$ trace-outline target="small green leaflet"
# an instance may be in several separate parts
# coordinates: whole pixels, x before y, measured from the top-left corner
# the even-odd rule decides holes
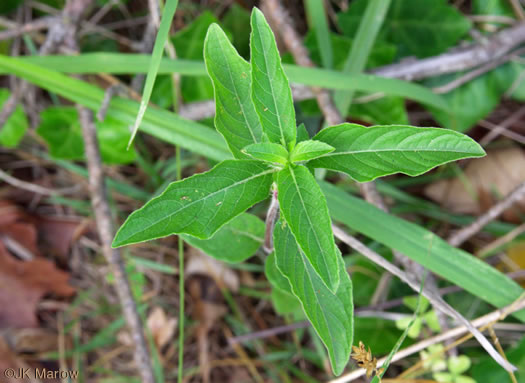
[[[336,150],[310,162],[309,165],[344,172],[358,182],[367,182],[379,177],[401,172],[410,176],[417,176],[437,166],[459,159],[484,156],[485,152],[476,142],[467,136],[450,130],[435,128],[420,128],[411,126],[397,125],[366,127],[356,124],[346,123],[324,129],[313,138],[333,146]]]
[[[318,273],[321,279],[331,291],[336,291],[339,284],[339,259],[334,240],[330,218],[325,198],[313,176],[306,167],[291,165],[280,171],[277,176],[278,197],[281,213],[288,224],[300,247],[312,265],[313,269]]]
[[[188,235],[182,235],[185,241],[194,247],[198,248],[208,255],[219,260],[230,263],[239,263],[254,255],[263,242],[265,230],[265,225],[263,221],[256,216],[248,213],[244,213],[230,221],[223,226],[209,239],[201,239]]]
[[[50,154],[53,158],[58,159],[85,160],[83,137],[76,107],[60,106],[45,108],[40,114],[40,123],[36,131],[46,142]],[[120,120],[107,116],[104,121],[95,121],[96,130],[102,159],[104,163],[123,164],[132,162],[136,156],[135,148],[126,149],[129,137],[129,129],[128,125]]]
[[[198,174],[180,181],[171,183],[161,195],[151,200],[140,209],[132,213],[118,231],[113,242],[112,247],[118,247],[163,237],[173,234],[185,233],[203,239],[209,238],[223,225],[256,203],[267,198],[275,170],[260,161],[246,160],[225,160],[206,173]]]
[[[13,148],[17,146],[25,134],[28,128],[28,123],[27,118],[21,106],[17,105],[14,112],[11,115],[4,123],[4,125],[0,127],[0,145],[6,147]],[[3,110],[3,105],[9,98],[11,94],[7,89],[0,89],[0,110]]]
[[[250,144],[261,142],[262,130],[259,119],[251,99],[251,87],[250,64],[240,57],[220,27],[216,24],[212,24],[208,30],[204,46],[204,55],[207,71],[213,83],[216,107],[215,124],[216,128],[224,137],[230,149],[236,158],[247,158],[241,153],[241,149]]]
[[[323,142],[319,141],[308,140],[308,141],[299,142],[292,151],[290,158],[291,162],[297,162],[308,161],[323,155],[331,152],[335,150],[335,148]]]
[[[268,162],[277,163],[284,165],[286,165],[288,161],[288,152],[282,145],[273,143],[266,142],[264,143],[259,143],[250,145],[244,148],[241,152],[246,154],[253,158]]]
[[[276,225],[274,232],[274,240],[277,268],[288,279],[293,294],[299,299],[306,315],[327,349],[334,374],[341,374],[349,359],[353,337],[353,313],[352,284],[339,251],[336,259],[339,264],[338,271],[340,282],[338,287],[334,293],[327,288],[304,254],[299,249],[295,239],[286,223],[281,220]],[[279,284],[284,286],[282,280]]]
[[[290,150],[294,146],[296,138],[296,128],[295,113],[291,91],[288,80],[283,69],[273,33],[260,10],[254,8],[251,18],[251,25],[252,29],[250,43],[251,51],[252,99],[263,128],[271,142],[280,143]]]

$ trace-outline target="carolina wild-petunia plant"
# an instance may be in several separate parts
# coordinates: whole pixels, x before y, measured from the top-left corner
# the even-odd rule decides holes
[[[272,188],[276,188],[280,210],[280,218],[274,229],[274,252],[267,259],[266,269],[269,280],[277,290],[291,294],[299,300],[303,309],[328,351],[334,374],[340,374],[349,360],[353,338],[353,317],[352,284],[334,240],[326,199],[310,169],[324,168],[344,173],[359,182],[368,182],[378,177],[398,173],[416,176],[444,163],[464,158],[484,156],[484,150],[467,136],[450,130],[397,125],[368,127],[347,123],[326,128],[310,139],[297,129],[293,102],[288,80],[284,72],[273,34],[262,13],[254,8],[251,17],[251,63],[247,62],[238,54],[219,25],[209,26],[204,51],[207,70],[214,86],[216,108],[215,125],[226,141],[234,158],[221,162],[209,171],[170,184],[163,193],[130,215],[116,234],[113,246],[118,247],[176,234],[185,235],[191,244],[218,235],[239,216],[253,205],[268,198]]]

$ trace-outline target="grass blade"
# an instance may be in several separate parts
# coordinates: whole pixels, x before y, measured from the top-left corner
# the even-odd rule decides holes
[[[218,161],[231,158],[231,154],[221,136],[215,131],[203,125],[183,118],[166,110],[149,108],[145,113],[142,125],[143,131],[165,141]],[[10,73],[20,77],[38,86],[82,105],[94,111],[98,111],[104,98],[104,92],[99,88],[88,83],[30,63],[23,60],[0,55],[0,68]],[[135,119],[138,107],[138,102],[116,98],[113,99],[107,112],[107,116],[131,124]]]
[[[352,90],[368,92],[382,92],[389,95],[395,95],[403,97],[444,110],[449,108],[442,96],[435,94],[429,89],[420,85],[392,78],[386,78],[365,74],[347,74],[336,71],[316,68],[309,68],[292,65],[283,65],[286,74],[289,78],[290,82],[300,84],[338,90]],[[21,62],[30,62],[51,69],[66,73],[105,73],[120,74],[145,73],[148,69],[148,55],[126,54],[96,53],[73,56],[64,56],[26,57],[17,59]],[[162,58],[157,74],[166,74],[177,73],[190,76],[206,76],[206,70],[203,62],[186,60]],[[0,74],[12,73],[4,67],[0,64]]]
[[[315,31],[318,46],[321,53],[321,58],[323,67],[331,69],[333,66],[333,54],[332,45],[330,37],[330,30],[328,24],[327,16],[323,0],[305,0],[304,3],[308,21],[310,28]]]
[[[359,25],[356,35],[355,35],[351,50],[347,58],[343,68],[343,73],[350,74],[358,74],[363,72],[373,45],[388,10],[390,4],[390,0],[371,0],[368,5]],[[335,92],[334,98],[337,108],[344,117],[346,115],[351,104],[354,92],[352,89],[348,91],[339,91]]]
[[[136,119],[132,129],[132,134],[128,146],[128,150],[137,132],[142,121],[149,102],[162,57],[165,44],[169,34],[170,26],[177,8],[178,0],[167,0],[163,11],[160,25],[155,42],[144,87],[142,98]]]

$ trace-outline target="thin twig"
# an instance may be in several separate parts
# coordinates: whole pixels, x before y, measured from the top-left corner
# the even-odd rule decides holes
[[[485,41],[481,43],[475,43],[463,48],[453,48],[450,52],[420,60],[406,60],[372,70],[370,73],[383,77],[398,78],[408,80],[417,80],[449,73],[457,72],[474,68],[497,59],[507,54],[511,51],[525,42],[525,23],[520,23],[510,28],[507,28],[491,36]]]
[[[448,83],[441,86],[432,88],[434,93],[441,94],[447,93],[461,86],[486,73],[502,65],[525,52],[525,49],[518,49],[518,50],[498,58],[485,64],[478,67],[466,73],[460,77]]]
[[[521,224],[509,232],[490,243],[475,253],[477,257],[483,258],[495,250],[516,238],[519,235],[525,232],[525,223]]]
[[[451,245],[455,247],[459,246],[471,237],[477,233],[484,227],[499,216],[516,202],[525,197],[525,182],[523,182],[502,200],[489,209],[488,211],[476,219],[477,220],[465,227],[449,237],[447,241]]]
[[[497,125],[489,121],[485,120],[479,120],[478,125],[491,131],[478,143],[484,147],[499,135],[501,135],[522,144],[525,144],[525,136],[519,134],[515,132],[508,129],[509,125],[515,122],[515,121],[506,124],[504,120],[501,124]],[[514,118],[512,114],[509,118],[510,119]],[[517,114],[522,115],[522,111]]]
[[[102,245],[102,251],[111,267],[115,280],[115,285],[126,321],[131,331],[135,347],[135,362],[144,383],[154,383],[155,380],[141,321],[126,274],[124,262],[118,249],[112,249],[113,230],[109,205],[107,201],[101,158],[96,133],[93,115],[90,110],[79,106],[78,109],[80,122],[85,145],[85,149],[89,176],[89,185],[92,205],[95,215],[97,229]]]
[[[481,345],[495,361],[508,371],[512,371],[516,368],[510,364],[501,357],[487,339],[467,320],[462,316],[446,302],[436,293],[430,290],[426,287],[423,287],[422,294],[432,303],[433,307],[441,311],[451,317],[457,320],[468,328]],[[355,238],[351,236],[338,227],[333,225],[334,235],[343,242],[366,257],[396,276],[411,287],[414,291],[419,291],[420,287],[418,282],[414,278],[403,271],[372,250]]]
[[[54,195],[61,195],[70,194],[78,191],[78,186],[76,186],[60,189],[52,189],[44,187],[28,182],[20,180],[12,176],[0,169],[0,180],[1,180],[17,188],[29,191],[38,194],[53,196]]]
[[[0,41],[14,38],[20,36],[24,34],[42,30],[47,29],[55,21],[55,17],[43,17],[32,22],[21,25],[7,19],[0,18],[0,24],[8,29],[0,32]]]
[[[517,18],[522,21],[525,20],[525,14],[522,6],[519,1],[520,0],[508,0]]]
[[[392,363],[396,362],[425,349],[435,344],[443,342],[447,340],[452,339],[469,332],[468,328],[462,325],[445,332],[424,340],[397,352],[393,357],[391,361]],[[517,301],[501,309],[496,310],[490,313],[476,319],[471,322],[473,326],[482,327],[490,323],[504,319],[506,316],[525,308],[525,299],[522,298]],[[338,378],[330,381],[330,383],[345,383],[350,382],[366,374],[366,370],[362,369],[358,369],[353,371]],[[378,365],[382,364],[386,361],[387,357],[385,357],[378,360]]]

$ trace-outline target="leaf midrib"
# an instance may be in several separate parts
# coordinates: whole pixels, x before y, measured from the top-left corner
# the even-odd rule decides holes
[[[174,215],[190,207],[197,203],[205,201],[210,198],[219,193],[224,192],[234,187],[250,181],[256,178],[269,174],[276,172],[279,169],[270,169],[258,174],[234,183],[224,188],[211,193],[201,198],[191,202],[185,205],[166,216],[144,227],[142,231],[144,231],[164,220],[169,219]],[[137,234],[139,232],[135,232],[124,240],[123,241],[127,240]],[[161,194],[160,196],[150,202],[154,202],[157,198],[161,198],[162,196]]]
[[[274,89],[268,72],[268,74],[262,71],[260,72],[266,74],[271,92],[272,99],[276,116],[278,121],[281,138],[282,144],[286,146],[286,142],[283,129],[281,118],[278,112]],[[266,70],[268,71],[267,52],[265,49],[260,28],[259,22],[255,23],[259,36],[259,40],[261,44],[262,54],[265,65]],[[256,64],[254,59],[254,63]]]
[[[239,96],[235,82],[233,78],[231,69],[229,61],[226,58],[227,70],[228,74],[230,78],[234,91],[234,93],[236,96],[240,106],[244,121],[249,130],[252,137],[254,143],[257,143],[258,141],[255,135],[251,125],[248,120],[244,109],[244,105],[241,100]],[[219,47],[223,56],[224,57],[225,57],[225,53],[223,49],[222,43],[219,38],[218,41],[219,43]],[[241,60],[243,60],[242,57]]]
[[[313,225],[308,212],[305,205],[301,191],[297,183],[294,171],[292,167],[290,167],[290,173],[292,177],[294,185],[297,191],[298,196],[308,221],[309,225],[312,230],[314,237],[320,251],[324,255],[319,258],[321,258],[326,270],[328,270],[328,265],[326,264],[326,260],[324,256],[325,252],[318,239],[317,232],[313,229],[314,225]],[[301,247],[298,240],[297,242],[300,249]]]
[[[429,152],[450,153],[473,154],[479,154],[470,151],[450,150],[435,149],[425,148],[416,148],[414,149],[368,149],[358,150],[339,152],[333,152],[317,157],[320,158],[342,155],[348,155],[364,153],[387,152]]]

